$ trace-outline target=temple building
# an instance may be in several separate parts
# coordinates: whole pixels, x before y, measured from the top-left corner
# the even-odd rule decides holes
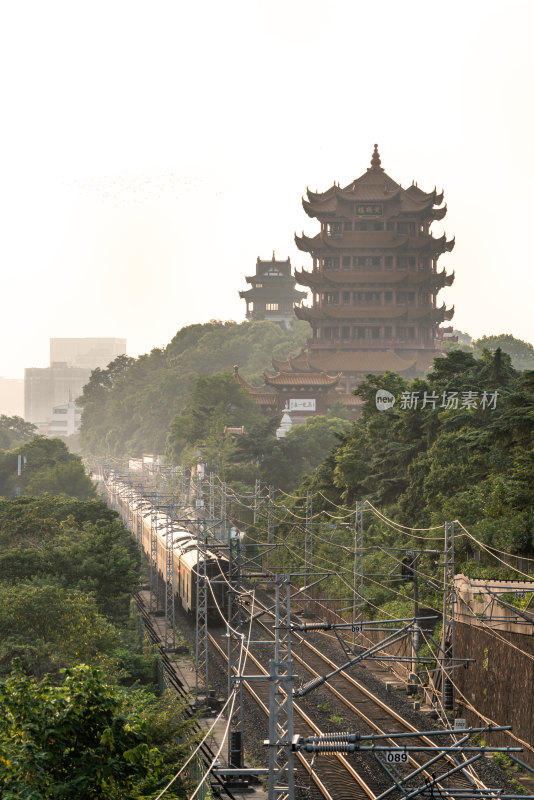
[[[295,306],[295,316],[310,323],[314,334],[299,356],[283,361],[273,361],[273,366],[283,372],[327,372],[333,375],[342,372],[341,386],[348,393],[369,373],[397,372],[406,377],[422,374],[432,366],[433,359],[441,354],[442,332],[439,324],[452,318],[454,311],[436,303],[439,289],[452,284],[455,275],[438,269],[438,257],[454,248],[454,240],[432,236],[430,228],[433,221],[443,219],[447,209],[443,203],[443,193],[422,191],[415,183],[405,189],[384,172],[376,144],[370,166],[364,174],[342,189],[337,183],[322,193],[307,192],[303,205],[306,214],[320,222],[320,232],[313,237],[295,236],[297,247],[312,256],[312,270],[295,270],[297,282],[312,289],[311,306]]]
[[[239,296],[246,301],[246,319],[251,320],[268,320],[281,323],[290,328],[295,317],[293,310],[293,306],[307,296],[307,292],[296,290],[296,281],[291,272],[291,266],[289,257],[286,261],[276,261],[274,251],[271,261],[263,261],[258,257],[256,264],[256,274],[252,276],[245,276],[246,281],[251,285],[250,289],[239,292]]]
[[[325,372],[315,373],[282,372],[274,376],[264,373],[265,384],[256,388],[248,383],[239,373],[237,364],[234,369],[235,376],[239,383],[249,391],[255,404],[267,415],[289,413],[291,423],[303,423],[309,416],[323,415],[338,402],[356,410],[360,403],[357,397],[338,391],[342,375],[330,376]]]

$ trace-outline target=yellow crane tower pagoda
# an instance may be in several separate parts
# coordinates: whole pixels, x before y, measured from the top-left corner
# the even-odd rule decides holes
[[[319,221],[321,230],[314,236],[294,236],[297,247],[312,257],[312,270],[294,270],[297,283],[311,290],[311,305],[297,304],[294,309],[297,318],[310,322],[313,334],[299,355],[283,361],[273,359],[273,366],[279,373],[273,377],[265,374],[266,387],[250,388],[254,394],[274,390],[278,396],[277,411],[300,398],[301,414],[324,413],[336,400],[354,407],[353,390],[367,374],[394,371],[408,378],[425,373],[432,365],[433,359],[441,354],[441,340],[452,328],[440,328],[440,324],[452,318],[455,311],[437,303],[438,290],[453,283],[454,274],[438,269],[438,258],[454,248],[454,239],[432,236],[431,222],[444,219],[447,209],[443,202],[443,192],[425,192],[415,183],[405,189],[384,172],[376,144],[369,169],[343,189],[336,182],[324,192],[308,192],[303,207],[308,216]]]

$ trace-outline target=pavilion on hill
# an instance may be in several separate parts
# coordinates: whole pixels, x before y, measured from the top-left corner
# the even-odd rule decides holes
[[[246,281],[251,285],[250,289],[239,292],[239,296],[246,301],[246,319],[251,320],[268,320],[281,323],[287,328],[291,327],[295,317],[293,310],[294,304],[299,302],[307,296],[307,291],[296,290],[296,281],[291,272],[290,258],[284,261],[276,260],[274,251],[271,261],[263,261],[258,257],[256,264],[256,274],[252,276],[245,276]]]
[[[255,404],[267,415],[281,414],[285,411],[289,412],[292,422],[297,424],[303,422],[309,417],[319,414],[326,415],[327,411],[338,402],[351,409],[355,417],[361,403],[360,399],[351,394],[344,393],[340,385],[342,375],[330,376],[325,371],[308,374],[297,372],[280,372],[273,377],[264,372],[264,386],[254,387],[239,374],[238,366],[234,365],[234,374],[239,383],[249,391]]]

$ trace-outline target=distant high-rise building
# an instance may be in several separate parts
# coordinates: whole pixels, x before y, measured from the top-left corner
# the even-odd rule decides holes
[[[126,353],[126,339],[122,338],[50,338],[50,364],[57,362],[63,363],[70,367],[79,367],[92,369],[99,368],[103,369],[118,356]]]
[[[59,406],[75,399],[82,394],[83,386],[88,382],[91,372],[89,368],[70,367],[66,364],[56,362],[49,367],[43,368],[26,368],[24,380],[24,419],[36,425],[40,433],[48,433],[49,424],[55,406]]]
[[[54,407],[52,413],[48,430],[48,434],[55,437],[60,436],[66,437],[75,433],[79,430],[81,419],[82,409],[76,405],[74,401]]]
[[[126,340],[122,338],[55,338],[50,340],[50,366],[45,368],[26,368],[24,380],[24,419],[36,425],[40,433],[57,433],[58,423],[62,418],[62,411],[55,413],[57,407],[66,407],[82,394],[83,388],[90,378],[92,370],[105,367],[118,356],[126,352]],[[79,414],[75,418],[76,427],[79,427]]]

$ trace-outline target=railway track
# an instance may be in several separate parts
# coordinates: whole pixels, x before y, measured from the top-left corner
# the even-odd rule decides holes
[[[385,787],[393,783],[394,778],[388,779],[371,754],[365,753],[346,755],[338,754],[320,755],[314,759],[310,754],[297,752],[297,784],[309,800],[374,800],[383,794]],[[437,756],[439,749],[430,737],[416,737],[414,726],[346,672],[340,672],[338,676],[324,684],[321,689],[331,694],[343,707],[343,729],[353,732],[385,734],[390,733],[414,733],[414,737],[403,739],[403,746],[432,746]],[[339,666],[318,647],[299,634],[295,632],[292,637],[292,657],[299,670],[302,684]],[[393,767],[393,774],[397,779],[420,769],[419,781],[432,777],[431,772],[437,777],[460,764],[447,754],[434,761],[430,771],[421,769],[421,759],[411,754],[407,764]],[[324,713],[323,722],[296,700],[293,704],[295,732],[304,737],[323,735]],[[244,688],[267,720],[269,709],[269,681],[244,682]],[[446,779],[438,783],[438,788],[445,790],[451,788],[450,784],[462,789],[486,788],[478,776],[467,767],[466,774],[457,771],[452,780]],[[266,646],[249,648],[246,673],[269,674],[264,667]],[[184,698],[188,693],[175,674],[168,656],[160,647],[161,656],[168,682]],[[159,646],[160,642],[149,613],[141,597],[137,594],[136,599],[151,641]],[[227,664],[225,631],[210,633],[211,646]],[[274,639],[272,625],[255,620],[253,638]],[[205,743],[201,749],[202,758],[207,767],[213,762],[215,754]],[[223,792],[234,798],[221,779],[214,776]],[[386,739],[384,743],[398,748],[398,741]],[[444,739],[450,742],[455,734],[444,732]],[[394,800],[400,794],[396,791],[389,795]],[[264,606],[265,615],[273,616]],[[426,756],[425,761],[432,757],[430,750]],[[263,738],[267,738],[267,723]]]
[[[486,786],[462,754],[441,754],[435,737],[419,735],[415,726],[395,711],[352,676],[343,671],[321,686],[343,706],[343,728],[352,732],[360,732],[364,739],[366,733],[384,736],[383,745],[408,751],[416,746],[430,748],[424,753],[410,753],[406,763],[390,766],[391,782],[417,772],[419,782],[436,777],[438,781],[437,788],[446,791],[454,787],[460,790],[487,790]],[[326,787],[333,786],[332,796],[341,800],[346,797],[370,797],[382,794],[384,773],[374,760],[374,766],[381,779],[375,782],[359,775],[355,778],[359,788],[348,789],[344,769],[354,770],[354,758],[337,756],[335,768],[339,776],[331,775],[332,768],[326,768],[324,781],[317,765],[314,769]],[[302,683],[330,672],[339,666],[319,648],[298,633],[292,635],[292,658],[302,672],[301,679]],[[319,723],[313,721],[296,699],[293,706],[295,714],[295,731],[304,736],[319,735]],[[444,746],[453,745],[460,737],[458,733],[444,730],[438,741]],[[254,626],[263,634],[274,640],[272,627],[256,619]],[[267,674],[261,663],[265,656],[265,646],[262,653],[257,656],[250,650],[250,657],[261,672]],[[386,734],[404,734],[401,748],[398,740],[388,738]],[[213,636],[212,642],[225,659],[227,654]],[[253,696],[258,694],[257,684],[246,689]],[[438,779],[454,769],[454,777]],[[274,619],[274,615],[263,605],[263,611]],[[430,769],[425,769],[424,764],[433,759]],[[309,773],[311,766],[308,759],[304,767]],[[317,759],[334,764],[333,758]],[[364,772],[369,773],[369,761]],[[265,701],[260,698],[259,703],[265,705]]]
[[[309,696],[302,701],[294,699],[293,708],[298,720],[294,730],[303,737],[318,736],[332,732],[329,722],[363,737],[373,734],[381,736],[386,747],[399,749],[397,739],[389,738],[389,734],[404,734],[402,750],[409,753],[407,762],[389,765],[389,778],[376,761],[376,753],[357,752],[348,756],[335,754],[313,757],[301,751],[297,752],[302,774],[308,777],[307,785],[299,778],[309,798],[327,797],[335,800],[376,798],[384,796],[384,784],[390,786],[410,775],[412,785],[416,776],[419,782],[437,776],[437,789],[445,791],[454,787],[461,793],[476,790],[489,791],[462,754],[444,754],[435,746],[436,738],[420,735],[415,727],[346,672],[342,671],[321,686],[320,692],[330,694],[343,712],[326,718],[310,708]],[[301,685],[339,668],[337,664],[309,639],[295,632],[292,636],[293,661],[301,672]],[[150,638],[159,648],[167,680],[175,691],[185,697],[188,693],[179,680],[166,653],[140,594],[136,598]],[[269,707],[268,696],[269,680],[245,683],[246,689],[263,713],[268,715]],[[265,668],[265,646],[256,654],[252,646],[248,657],[259,673],[269,676]],[[456,732],[444,731],[439,737],[444,746],[455,744],[460,736]],[[273,640],[272,627],[256,619],[254,628]],[[204,743],[200,752],[207,766],[215,760],[214,752]],[[211,643],[225,661],[226,648],[212,633]],[[422,759],[415,750],[422,747],[428,748]],[[154,532],[150,524],[150,547],[153,548]],[[456,772],[452,781],[445,775],[452,770]],[[265,606],[261,613],[274,616]],[[431,771],[424,764],[432,758]],[[166,559],[168,543],[165,539],[164,544]],[[220,572],[219,557],[214,557]],[[388,795],[394,800],[398,792]],[[321,633],[315,632],[313,637],[320,637]]]
[[[321,763],[314,765],[311,755],[297,752],[297,759],[309,779],[306,789],[310,798],[325,798],[329,800],[374,800],[376,794],[344,755],[338,754],[321,758]],[[257,657],[248,649],[248,670],[251,662],[259,674],[266,676],[266,681],[243,682],[243,686],[268,718],[269,712],[269,689],[268,672]],[[322,735],[322,731],[298,704],[293,703],[293,712],[298,721],[299,733],[306,736]],[[227,662],[227,656],[224,645],[227,639],[224,635],[216,636],[210,633],[210,641],[221,657]],[[298,782],[303,785],[302,777]]]

